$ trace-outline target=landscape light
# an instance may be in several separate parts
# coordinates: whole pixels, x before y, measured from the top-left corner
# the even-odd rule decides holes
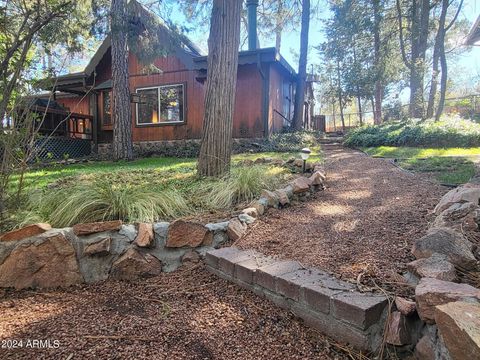
[[[309,157],[311,153],[311,150],[308,148],[304,148],[300,151],[300,155],[303,161],[303,173],[305,173],[306,169],[306,162]]]

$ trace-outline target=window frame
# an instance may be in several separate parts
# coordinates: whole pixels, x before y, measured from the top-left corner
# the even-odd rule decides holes
[[[182,87],[183,99],[183,109],[181,109],[181,112],[183,120],[181,121],[160,122],[156,123],[139,123],[139,103],[135,103],[135,127],[147,127],[170,126],[182,125],[186,124],[186,109],[187,105],[186,94],[186,82],[181,83],[174,83],[164,84],[152,86],[140,87],[135,89],[135,93],[139,94],[138,93],[143,90],[157,89],[157,96],[158,112],[160,117],[161,104],[160,99],[161,93],[161,89],[164,88],[180,86]]]

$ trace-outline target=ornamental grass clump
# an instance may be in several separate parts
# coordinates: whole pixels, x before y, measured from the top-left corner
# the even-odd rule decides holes
[[[32,205],[32,214],[55,227],[62,227],[71,226],[77,223],[119,219],[130,222],[138,221],[151,222],[161,219],[175,217],[188,214],[191,209],[182,194],[174,190],[153,191],[145,188],[122,184],[116,184],[106,180],[98,180],[91,183],[80,183],[67,188],[58,189],[34,196],[30,201]]]
[[[279,186],[286,176],[284,168],[263,166],[252,166],[250,167],[233,167],[230,175],[218,180],[214,180],[201,184],[195,191],[194,197],[196,202],[205,208],[214,210],[230,208],[239,203],[251,201],[258,197],[263,189],[273,189]]]

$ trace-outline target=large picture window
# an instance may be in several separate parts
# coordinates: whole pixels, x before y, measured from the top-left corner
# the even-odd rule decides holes
[[[178,123],[184,122],[184,84],[179,84],[177,85],[170,85],[139,89],[136,91],[140,99],[138,104],[137,102],[137,125],[159,124]]]

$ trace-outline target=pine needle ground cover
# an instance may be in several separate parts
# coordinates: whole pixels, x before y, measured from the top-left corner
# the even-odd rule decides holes
[[[254,160],[259,157],[285,160],[293,156],[299,157],[297,152],[267,152],[252,154],[240,154],[234,156],[230,175],[221,179],[198,178],[196,174],[196,159],[152,157],[129,162],[93,162],[70,165],[59,165],[28,171],[24,176],[24,189],[21,199],[14,204],[14,209],[3,225],[3,229],[16,227],[34,222],[47,222],[56,227],[70,226],[76,223],[84,222],[119,219],[129,222],[141,221],[150,222],[204,213],[213,213],[231,209],[240,204],[247,203],[258,197],[263,189],[274,189],[287,182],[293,176],[287,168],[269,163],[250,166],[243,166],[245,160]],[[315,148],[310,161],[317,161],[321,159],[319,149]],[[15,177],[11,185],[14,189],[19,177]]]

